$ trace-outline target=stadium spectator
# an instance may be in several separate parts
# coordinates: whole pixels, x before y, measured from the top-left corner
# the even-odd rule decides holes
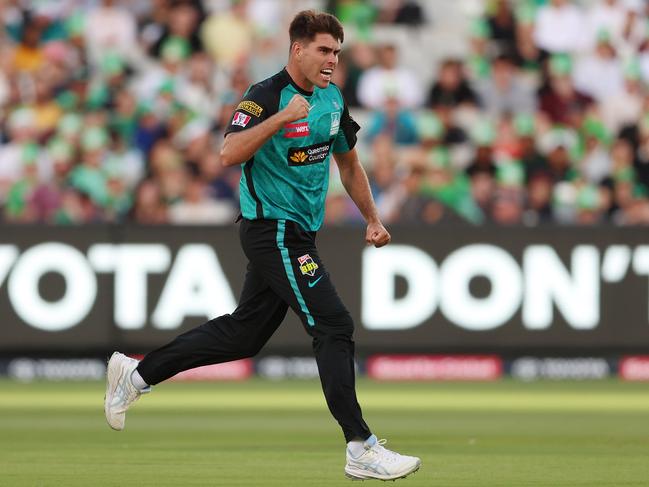
[[[496,136],[495,128],[491,122],[487,120],[481,120],[473,126],[471,136],[472,142],[475,148],[475,152],[474,156],[466,170],[467,175],[471,176],[476,172],[488,172],[491,176],[495,176],[496,172],[496,163],[494,155],[494,144]]]
[[[539,142],[539,146],[546,159],[546,166],[542,169],[546,169],[556,184],[562,181],[570,181],[575,178],[575,174],[573,166],[573,159],[578,142],[577,135],[571,129],[557,128],[549,131],[542,136]]]
[[[45,57],[42,48],[41,39],[43,35],[43,27],[33,19],[27,16],[24,20],[22,27],[22,31],[20,34],[20,41],[14,50],[11,68],[20,73],[32,73],[39,70],[44,65]]]
[[[134,205],[131,214],[132,221],[142,224],[163,224],[169,222],[168,211],[168,207],[163,200],[160,188],[153,179],[145,179],[139,185],[135,193]]]
[[[609,148],[610,136],[607,131],[602,122],[596,119],[588,118],[582,127],[581,133],[583,140],[583,153],[580,157],[578,168],[579,176],[582,181],[593,184],[599,184],[610,175],[612,166]]]
[[[137,48],[137,28],[134,16],[127,10],[121,6],[118,0],[102,0],[98,6],[89,10],[85,20],[85,44],[90,62],[99,67],[105,52],[112,52],[127,60]]]
[[[378,65],[369,69],[362,74],[359,82],[357,96],[364,107],[376,110],[382,108],[390,97],[397,99],[400,105],[405,108],[417,108],[423,103],[423,96],[419,82],[415,74],[411,70],[398,65],[398,49],[396,45],[387,43],[378,47]]]
[[[490,41],[491,30],[486,20],[480,18],[474,20],[471,24],[469,35],[470,52],[466,59],[468,76],[472,80],[478,80],[490,76],[490,59],[492,48]]]
[[[571,76],[572,68],[572,61],[568,55],[557,54],[549,59],[548,63],[549,79],[546,85],[541,90],[539,107],[550,119],[554,123],[579,127],[583,112],[589,107],[593,105],[594,101],[590,96],[579,91],[575,87]]]
[[[201,28],[201,38],[207,52],[212,56],[216,63],[231,68],[244,62],[252,48],[255,35],[254,25],[247,16],[247,0],[234,0],[232,8],[224,12],[215,12],[206,19]]]
[[[527,179],[527,189],[526,187],[527,197],[526,208],[522,216],[523,223],[528,226],[533,226],[551,223],[553,218],[552,211],[552,195],[554,182],[550,174],[546,170],[539,169],[531,174]]]
[[[411,0],[390,0],[384,2],[378,16],[378,22],[415,27],[420,26],[425,23],[426,19],[424,12],[421,6],[418,2]]]
[[[334,73],[337,85],[341,87],[344,96],[349,106],[355,108],[360,106],[360,102],[357,95],[358,91],[358,84],[362,73],[376,64],[376,52],[368,42],[358,41],[342,52],[338,67]],[[344,73],[344,78],[341,77]]]
[[[572,0],[551,0],[548,4],[541,7],[537,15],[534,34],[535,41],[538,47],[550,53],[556,53],[577,52],[583,50],[585,43],[584,26],[586,22],[584,14],[580,7],[573,4]]]
[[[369,172],[370,177],[372,194],[375,200],[379,214],[383,220],[389,223],[399,221],[400,217],[398,210],[402,192],[401,170],[397,169],[397,155],[393,140],[389,136],[379,135],[374,141],[372,145],[372,164]]]
[[[478,101],[478,97],[471,87],[464,74],[461,61],[454,59],[447,59],[441,62],[438,75],[428,94],[427,105],[432,108],[436,108],[441,106],[453,108],[458,108],[465,105],[476,106]]]
[[[585,45],[586,49],[591,50],[596,48],[601,32],[607,32],[610,36],[611,43],[618,49],[623,49],[625,44],[629,27],[628,23],[630,20],[628,13],[631,7],[626,0],[602,0],[593,4],[587,12],[586,17]]]
[[[510,55],[516,51],[517,23],[510,0],[496,0],[492,4],[491,9],[487,18],[490,29],[490,37],[497,45],[499,52]]]
[[[379,9],[371,2],[360,0],[330,0],[328,3],[328,10],[338,17],[343,24],[355,28],[363,38],[367,39],[379,14]]]
[[[425,164],[417,163],[411,163],[409,168],[408,173],[403,182],[402,188],[403,188],[398,208],[399,222],[414,224],[423,223],[432,224],[437,223],[445,216],[445,209],[442,204],[423,192],[424,181],[427,176],[427,170]]]
[[[516,15],[516,39],[515,49],[513,54],[515,63],[518,65],[524,75],[533,83],[538,85],[544,53],[536,44],[534,39],[535,21],[535,14],[533,6],[527,3],[523,3],[517,10]]]
[[[524,194],[522,188],[518,186],[504,186],[499,184],[495,192],[492,204],[491,218],[494,223],[505,226],[512,226],[521,224],[524,212]]]
[[[499,118],[508,113],[521,113],[530,114],[534,113],[536,106],[536,101],[533,89],[520,78],[516,67],[508,56],[500,55],[494,61],[492,67],[492,76],[488,79],[479,80],[476,84],[476,88],[480,96],[481,106],[488,115],[493,118]]]
[[[238,209],[227,200],[215,200],[209,197],[209,191],[206,182],[195,172],[188,177],[184,194],[181,199],[170,207],[169,214],[169,221],[173,224],[225,224],[234,222]]]
[[[643,192],[649,190],[649,117],[646,113],[635,127],[630,127],[625,131],[627,136],[630,131],[636,132],[632,136],[635,140],[636,147],[635,156],[633,163],[633,167],[619,169],[620,173],[628,174],[628,179],[635,183],[636,182],[643,186],[639,191]]]
[[[408,218],[440,222],[461,218],[472,221],[593,224],[605,221],[621,224],[643,224],[649,191],[649,92],[649,32],[646,27],[649,4],[641,0],[543,1],[489,1],[482,16],[467,20],[468,31],[463,34],[468,51],[441,52],[424,44],[414,46],[401,61],[397,53],[409,43],[419,43],[440,25],[414,22],[426,3],[394,1],[377,4],[354,1],[331,2],[345,20],[359,28],[345,45],[334,79],[361,126],[359,150],[367,152],[370,181],[382,214],[390,223],[402,222],[401,201],[409,200]],[[44,0],[37,2],[1,2],[3,26],[0,36],[0,216],[14,222],[82,223],[86,221],[168,222],[173,206],[185,200],[201,181],[207,200],[226,207],[237,202],[239,171],[220,167],[218,154],[222,131],[236,104],[251,83],[279,69],[287,44],[279,32],[294,4],[262,0],[157,0],[133,3],[116,0],[89,2]],[[334,188],[327,223],[354,223],[358,216]],[[525,179],[515,189],[502,187],[502,168],[518,160]],[[380,28],[397,34],[376,48],[377,23],[390,23]],[[430,212],[411,210],[423,201],[432,201]],[[420,193],[405,190],[417,179]],[[432,69],[416,71],[419,59]],[[430,88],[422,95],[420,83]],[[409,28],[417,23],[420,33]]]
[[[492,207],[493,197],[496,187],[496,182],[492,171],[480,168],[472,171],[469,178],[471,195],[472,199],[484,215],[490,215],[492,212]]]
[[[163,48],[170,39],[181,39],[186,46],[190,55],[203,51],[203,44],[199,34],[201,24],[205,17],[205,13],[202,7],[202,3],[197,0],[174,0],[169,2],[165,15],[161,34],[153,44],[150,49],[151,54],[156,57],[160,57]]]
[[[4,200],[9,190],[23,175],[23,167],[26,158],[29,158],[30,152],[38,151],[38,146],[35,144],[37,139],[36,122],[35,114],[33,110],[26,108],[23,108],[13,111],[6,122],[9,141],[0,147],[0,187],[0,201]]]
[[[632,60],[628,64],[624,71],[624,82],[622,90],[617,93],[606,93],[600,103],[601,113],[602,119],[610,132],[615,135],[624,127],[632,124],[641,117],[643,111],[649,107],[644,87],[641,79],[640,68],[638,63]]]
[[[578,58],[573,74],[573,79],[576,90],[581,92],[593,98],[599,102],[608,96],[615,96],[623,90],[623,69],[621,60],[617,56],[612,42],[610,33],[606,31],[600,31],[597,35],[596,47],[593,53]]]
[[[400,107],[399,100],[395,97],[390,97],[385,100],[383,109],[375,111],[372,115],[369,121],[367,131],[367,138],[369,143],[381,134],[386,135],[392,139],[396,144],[405,145],[411,145],[418,142],[416,122],[414,114],[409,110]]]

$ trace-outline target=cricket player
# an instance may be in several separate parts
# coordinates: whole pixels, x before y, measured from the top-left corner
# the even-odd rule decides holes
[[[323,222],[329,175],[329,161],[333,153],[344,186],[367,222],[366,243],[378,247],[389,244],[391,236],[379,220],[366,175],[354,148],[359,127],[351,117],[340,91],[331,81],[344,38],[342,25],[333,15],[311,11],[297,13],[290,26],[290,52],[287,67],[275,75],[250,87],[237,107],[228,126],[221,152],[222,163],[227,166],[243,164],[240,186],[241,220],[239,229],[242,248],[249,262],[238,306],[232,314],[223,315],[179,336],[170,343],[148,354],[139,362],[115,351],[108,364],[105,412],[108,423],[113,429],[123,430],[128,407],[151,387],[187,369],[255,356],[283,321],[289,307],[299,316],[312,341],[324,395],[330,411],[340,425],[347,443],[345,472],[348,478],[391,480],[404,477],[420,468],[420,458],[398,454],[385,448],[364,422],[355,391],[353,320],[337,293],[316,246],[316,234]]]

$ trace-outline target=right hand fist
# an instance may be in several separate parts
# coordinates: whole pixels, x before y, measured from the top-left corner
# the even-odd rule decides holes
[[[310,105],[308,101],[303,97],[296,93],[291,99],[288,104],[283,110],[286,119],[286,123],[290,123],[307,117],[310,109]]]

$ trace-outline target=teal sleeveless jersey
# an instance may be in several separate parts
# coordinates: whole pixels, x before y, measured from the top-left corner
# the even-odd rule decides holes
[[[317,231],[323,223],[325,201],[329,182],[329,166],[331,154],[346,152],[354,147],[359,127],[350,116],[339,88],[332,83],[325,89],[315,87],[313,92],[307,92],[298,87],[285,69],[279,73],[250,87],[237,107],[225,134],[251,128],[283,109],[295,94],[303,96],[310,104],[311,108],[307,118],[287,124],[275,134],[244,164],[240,185],[240,200],[242,216],[247,219],[283,219],[295,221],[306,231]]]

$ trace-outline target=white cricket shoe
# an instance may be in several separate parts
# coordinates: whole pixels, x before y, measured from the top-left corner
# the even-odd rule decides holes
[[[369,479],[392,480],[405,477],[419,469],[421,464],[420,458],[409,456],[399,454],[383,447],[386,442],[385,438],[378,441],[376,436],[372,435],[369,439],[364,442],[365,451],[359,457],[353,457],[348,448],[346,453],[347,461],[345,468],[345,473],[347,477],[353,480],[365,480]]]
[[[138,365],[138,361],[118,352],[114,352],[109,361],[107,367],[107,383],[104,406],[106,419],[111,428],[118,430],[123,430],[125,422],[125,415],[128,408],[144,393],[150,392],[151,387],[141,390],[137,389],[131,382],[131,375]]]

